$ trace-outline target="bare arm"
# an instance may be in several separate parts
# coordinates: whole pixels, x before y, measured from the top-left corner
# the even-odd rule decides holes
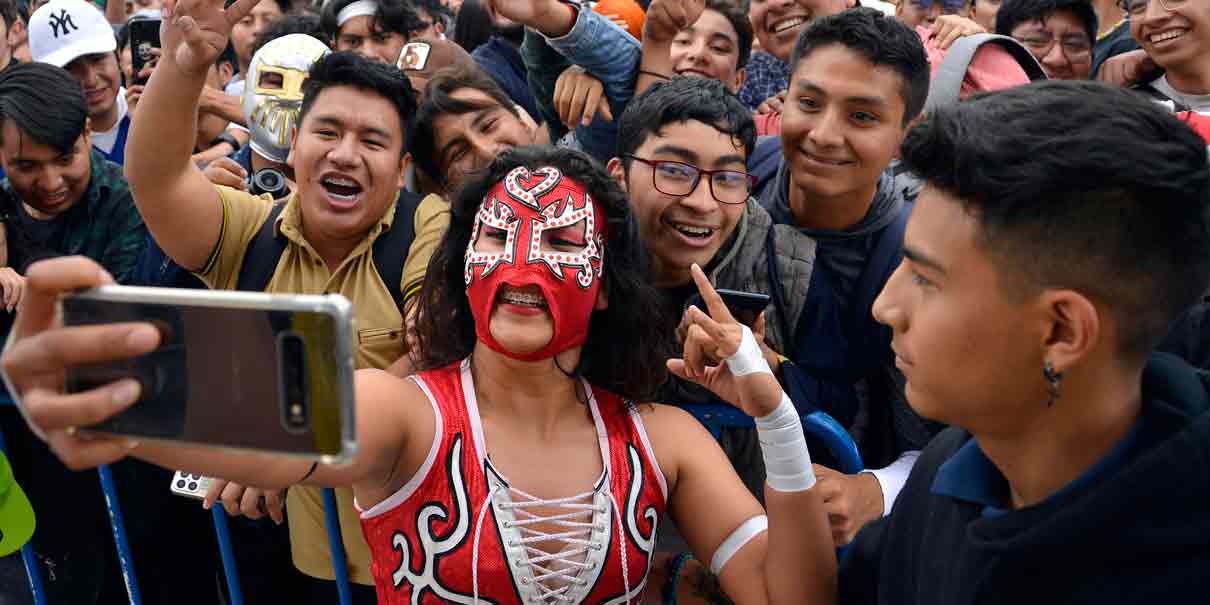
[[[260,0],[240,0],[224,11],[223,0],[199,0],[195,3],[167,4],[169,11],[161,27],[163,54],[139,102],[139,119],[131,123],[125,172],[138,207],[149,229],[171,258],[186,269],[200,269],[218,242],[223,217],[219,194],[191,160],[194,142],[191,137],[168,136],[164,133],[196,133],[198,102],[209,67],[227,43],[232,24],[251,9]]]
[[[199,104],[199,111],[218,116],[230,122],[246,126],[242,110],[242,102],[240,97],[226,94],[223,91],[208,87],[203,89]]]

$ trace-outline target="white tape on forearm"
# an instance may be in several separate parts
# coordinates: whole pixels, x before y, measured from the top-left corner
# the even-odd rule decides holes
[[[789,397],[783,393],[782,399],[778,407],[771,413],[755,420],[766,470],[766,481],[772,489],[782,492],[803,491],[812,488],[816,481],[800,418],[797,411]]]
[[[761,349],[750,329],[746,326],[741,325],[742,333],[741,342],[735,354],[725,360],[732,374],[737,377],[760,372],[772,374],[770,367],[764,357]]]
[[[710,569],[712,574],[718,576],[731,558],[751,540],[768,529],[768,519],[766,515],[758,515],[747,520],[733,531],[716,550],[710,561]]]

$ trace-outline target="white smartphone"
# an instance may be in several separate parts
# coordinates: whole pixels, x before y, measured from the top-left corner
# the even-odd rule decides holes
[[[137,321],[153,322],[163,335],[160,348],[134,359],[71,368],[67,374],[67,391],[80,392],[124,378],[136,378],[142,385],[141,399],[125,411],[87,430],[150,439],[286,454],[332,464],[347,463],[355,452],[353,327],[351,303],[341,295],[279,295],[230,291],[106,286],[66,296],[61,300],[65,325],[89,325]]]
[[[200,500],[204,500],[206,494],[213,481],[212,478],[194,474],[188,474],[181,471],[177,471],[174,476],[170,488],[172,492],[178,495]]]

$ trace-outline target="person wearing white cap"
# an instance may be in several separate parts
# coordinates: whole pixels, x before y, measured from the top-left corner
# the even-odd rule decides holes
[[[87,103],[92,133],[92,144],[110,161],[123,164],[125,141],[130,121],[116,53],[117,44],[113,30],[103,14],[92,4],[78,0],[52,0],[37,9],[29,19],[29,46],[33,61],[47,63],[66,69],[81,85]]]
[[[427,24],[409,4],[397,2],[380,3],[375,0],[331,0],[324,5],[320,24],[331,38],[334,50],[355,52],[367,58],[393,65],[413,32],[423,30]]]

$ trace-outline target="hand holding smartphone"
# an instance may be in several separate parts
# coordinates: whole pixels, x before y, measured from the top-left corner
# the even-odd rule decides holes
[[[716,291],[723,300],[728,310],[737,321],[751,328],[760,314],[766,309],[772,298],[768,295],[764,294],[725,289],[717,289]],[[689,299],[688,304],[696,307],[705,311],[706,307],[700,293],[694,293]]]
[[[160,33],[161,19],[141,19],[129,23],[129,47],[131,51],[132,70],[134,85],[145,85],[148,78],[139,76],[145,67],[155,61],[161,48]]]
[[[67,370],[66,391],[81,392],[125,378],[135,378],[142,387],[140,399],[128,409],[86,430],[147,439],[208,445],[291,455],[332,464],[348,461],[355,450],[351,303],[342,296],[271,295],[259,293],[105,286],[67,296],[61,301],[65,326],[141,321],[153,323],[162,334],[159,348],[131,359],[72,367]]]

